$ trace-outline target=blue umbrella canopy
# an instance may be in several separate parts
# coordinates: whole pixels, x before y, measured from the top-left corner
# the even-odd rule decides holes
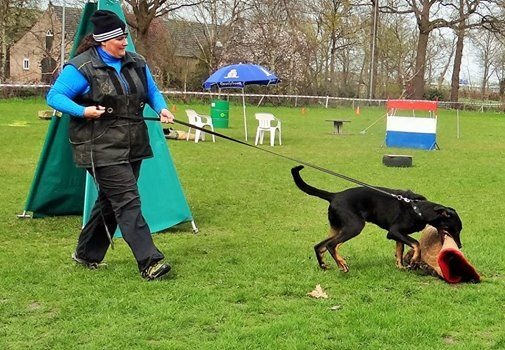
[[[259,65],[253,64],[240,63],[222,67],[213,73],[203,84],[203,89],[210,89],[214,86],[221,88],[244,88],[245,85],[271,85],[276,84],[280,81],[277,76],[264,67]]]

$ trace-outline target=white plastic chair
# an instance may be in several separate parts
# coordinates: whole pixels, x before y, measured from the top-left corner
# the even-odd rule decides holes
[[[278,131],[278,135],[279,145],[282,145],[281,138],[281,121],[272,114],[268,113],[256,113],[255,118],[257,119],[259,124],[257,128],[256,136],[255,141],[255,145],[258,145],[258,141],[262,145],[263,143],[264,132],[270,132],[270,145],[274,147],[275,139],[275,132]]]
[[[199,115],[196,111],[189,109],[185,109],[187,115],[189,124],[191,124],[204,129],[207,125],[213,132],[214,130],[211,117],[204,115]],[[195,143],[198,143],[199,139],[205,140],[205,133],[195,128]],[[187,133],[186,139],[188,142],[191,132],[191,126]],[[212,135],[213,142],[215,142],[215,137],[216,136]]]

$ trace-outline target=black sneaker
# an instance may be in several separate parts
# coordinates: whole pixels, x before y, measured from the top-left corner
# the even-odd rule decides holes
[[[164,261],[159,261],[150,266],[143,271],[141,273],[142,277],[149,281],[151,280],[160,279],[165,275],[171,270],[171,266],[166,263],[162,262]]]
[[[85,267],[93,270],[102,267],[106,266],[106,264],[105,263],[95,262],[90,262],[77,256],[76,252],[73,252],[71,256],[74,261],[79,264]]]

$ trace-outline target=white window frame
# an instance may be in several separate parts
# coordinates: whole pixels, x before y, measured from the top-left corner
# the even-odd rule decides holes
[[[29,70],[30,68],[30,62],[29,58],[24,57],[26,58],[23,59],[23,70]]]

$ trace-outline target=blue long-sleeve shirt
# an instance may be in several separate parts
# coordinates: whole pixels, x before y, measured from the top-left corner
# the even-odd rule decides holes
[[[76,97],[82,95],[89,91],[90,87],[88,82],[82,74],[72,65],[66,65],[63,69],[51,88],[48,93],[46,99],[47,104],[58,111],[77,117],[84,117],[85,107],[80,105],[72,100]],[[149,68],[146,65],[147,91],[147,102],[153,109],[156,113],[160,113],[161,109],[167,108],[167,104],[158,89]],[[113,67],[117,72],[122,79],[120,72],[121,68],[121,59],[112,56],[100,47],[96,50],[106,65]]]

